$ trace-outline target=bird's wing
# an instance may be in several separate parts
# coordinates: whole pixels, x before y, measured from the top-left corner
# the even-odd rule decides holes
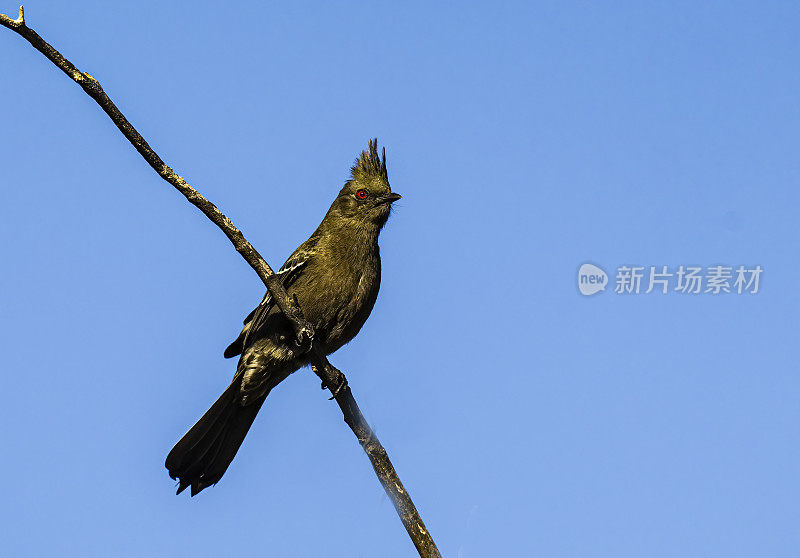
[[[268,290],[260,304],[249,313],[243,322],[244,326],[239,336],[224,352],[225,358],[230,358],[241,353],[249,338],[254,333],[262,326],[273,305],[272,298]],[[300,274],[303,269],[316,252],[307,241],[297,249],[283,265],[277,273],[285,289],[288,289]]]
[[[284,263],[277,274],[286,290],[297,278],[304,267],[315,253],[313,250],[298,250]],[[254,332],[258,330],[263,324],[264,320],[273,304],[271,295],[267,292],[261,303],[252,313],[252,317],[250,323],[249,331]]]

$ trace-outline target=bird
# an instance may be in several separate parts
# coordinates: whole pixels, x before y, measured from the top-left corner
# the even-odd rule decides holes
[[[377,138],[370,140],[351,168],[350,174],[320,224],[310,237],[293,252],[277,273],[290,298],[297,302],[306,320],[314,327],[314,340],[327,356],[355,338],[369,316],[377,299],[381,276],[381,263],[378,237],[400,195],[392,191],[388,180],[385,147],[379,157]],[[217,483],[229,467],[270,391],[295,371],[309,364],[309,354],[298,345],[293,328],[267,292],[258,306],[246,317],[240,334],[223,352],[225,358],[239,357],[233,380],[206,413],[193,425],[168,454],[165,464],[171,478],[178,481],[177,495],[190,486],[191,497]]]

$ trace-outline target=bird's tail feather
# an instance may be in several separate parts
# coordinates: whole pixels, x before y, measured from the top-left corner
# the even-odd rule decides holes
[[[166,466],[171,477],[179,480],[178,494],[191,485],[192,496],[219,481],[235,456],[264,401],[266,395],[246,406],[240,405],[237,396],[241,382],[235,379],[211,407],[171,450],[166,460]]]

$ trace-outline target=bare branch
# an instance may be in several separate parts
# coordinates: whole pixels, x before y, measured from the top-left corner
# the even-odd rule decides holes
[[[150,146],[110,99],[97,80],[87,73],[80,71],[25,23],[23,6],[20,7],[18,20],[0,14],[0,24],[19,34],[82,88],[97,103],[150,166],[223,231],[238,252],[260,277],[280,309],[292,323],[300,345],[310,347],[312,368],[322,381],[324,387],[330,390],[339,405],[345,421],[354,433],[371,462],[378,478],[392,501],[408,533],[420,555],[425,558],[440,558],[440,553],[407,492],[403,486],[385,450],[363,416],[353,396],[344,374],[330,364],[314,337],[313,327],[303,318],[301,309],[291,300],[272,269],[227,216],[170,168]]]

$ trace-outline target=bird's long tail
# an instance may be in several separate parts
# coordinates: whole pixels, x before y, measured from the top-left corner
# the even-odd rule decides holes
[[[174,447],[167,457],[165,464],[171,477],[179,480],[178,494],[190,486],[192,496],[219,481],[235,456],[264,401],[266,395],[245,406],[240,405],[237,395],[241,384],[237,377],[211,407]]]

